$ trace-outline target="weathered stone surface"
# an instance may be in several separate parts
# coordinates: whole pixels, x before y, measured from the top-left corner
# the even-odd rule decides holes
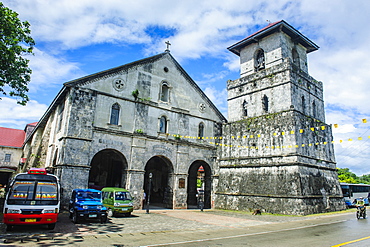
[[[215,194],[215,207],[242,210],[260,209],[272,213],[297,214],[302,215],[323,212],[327,210],[340,210],[344,208],[342,197],[337,175],[332,141],[331,126],[325,124],[325,118],[322,83],[315,80],[307,74],[307,67],[306,48],[302,45],[293,41],[291,37],[282,31],[284,27],[284,22],[281,27],[261,35],[257,38],[258,42],[249,44],[244,47],[239,47],[241,63],[241,78],[234,81],[228,81],[228,88],[229,123],[224,125],[219,164],[218,183]],[[264,51],[263,62],[257,61],[256,56],[260,51]],[[263,69],[256,69],[257,62],[263,65]]]
[[[297,33],[293,40],[289,35],[293,32],[290,27],[284,26],[254,39],[245,47],[240,47],[241,78],[227,82],[229,123],[190,77],[168,52],[68,82],[64,86],[26,143],[23,152],[23,157],[27,157],[28,163],[24,168],[37,165],[50,168],[60,179],[63,190],[62,205],[66,206],[72,189],[79,188],[112,186],[128,188],[134,197],[135,208],[143,208],[150,193],[150,203],[169,208],[180,208],[195,207],[197,202],[197,179],[202,180],[206,207],[242,210],[260,209],[267,212],[302,215],[343,209],[344,205],[338,181],[332,141],[331,126],[325,124],[325,117],[323,97],[323,85],[308,75],[306,53],[317,48]],[[256,55],[265,59],[258,68]]]

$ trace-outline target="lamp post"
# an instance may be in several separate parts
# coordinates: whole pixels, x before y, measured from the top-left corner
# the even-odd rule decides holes
[[[146,213],[149,214],[149,210],[150,198],[151,191],[152,179],[152,175],[153,177],[152,173],[149,173],[149,177],[148,188],[147,198],[145,199],[147,199],[146,203],[147,201]]]

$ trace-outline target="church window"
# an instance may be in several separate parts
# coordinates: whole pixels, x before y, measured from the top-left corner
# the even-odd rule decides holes
[[[119,104],[117,103],[116,103],[112,105],[111,111],[110,124],[114,125],[118,125],[119,120],[120,108]]]
[[[264,69],[265,69],[265,58],[264,51],[262,49],[258,49],[260,50],[257,50],[255,57],[255,70],[256,72],[261,70]]]
[[[169,100],[169,87],[167,82],[163,82],[161,88],[160,100],[164,102],[168,102]]]
[[[202,123],[199,124],[198,133],[198,137],[204,137],[204,124]]]
[[[159,132],[162,133],[167,133],[167,120],[165,116],[162,116],[159,121]]]
[[[248,103],[245,99],[242,105],[242,113],[244,117],[248,116],[248,114],[247,107]]]
[[[302,101],[302,112],[304,115],[305,111],[305,106],[306,108],[305,103],[305,98],[303,95],[301,99]]]
[[[269,106],[269,101],[267,96],[265,94],[262,99],[262,106],[264,111],[267,112],[268,112]]]
[[[57,129],[59,133],[60,129],[61,131],[63,118],[64,106],[64,101],[60,106],[59,111],[58,121],[58,125]]]
[[[293,62],[296,66],[300,67],[300,61],[298,53],[296,49],[293,49],[292,52]]]
[[[11,154],[5,154],[5,157],[4,162],[10,162],[11,160]]]

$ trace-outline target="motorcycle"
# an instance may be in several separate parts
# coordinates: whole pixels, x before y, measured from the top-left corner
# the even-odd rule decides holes
[[[357,210],[356,215],[357,219],[360,219],[362,217],[364,219],[366,219],[366,207],[364,206],[357,206]]]

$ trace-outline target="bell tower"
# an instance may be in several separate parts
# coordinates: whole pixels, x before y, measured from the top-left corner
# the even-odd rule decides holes
[[[319,47],[284,21],[271,23],[271,24],[254,34],[228,48],[232,52],[240,57],[240,79],[228,82],[228,99],[229,121],[235,121],[249,117],[253,117],[295,109],[308,116],[311,116],[323,122],[325,121],[323,98],[323,90],[322,83],[315,80],[308,75],[307,54],[318,49]]]
[[[271,213],[297,214],[302,215],[343,209],[342,196],[337,174],[332,137],[331,126],[325,123],[325,117],[322,82],[316,80],[308,74],[307,54],[318,50],[318,46],[283,20],[271,24],[228,48],[232,52],[240,57],[240,79],[227,82],[229,123],[225,125],[223,131],[224,135],[221,154],[216,207],[234,209],[261,209]]]

